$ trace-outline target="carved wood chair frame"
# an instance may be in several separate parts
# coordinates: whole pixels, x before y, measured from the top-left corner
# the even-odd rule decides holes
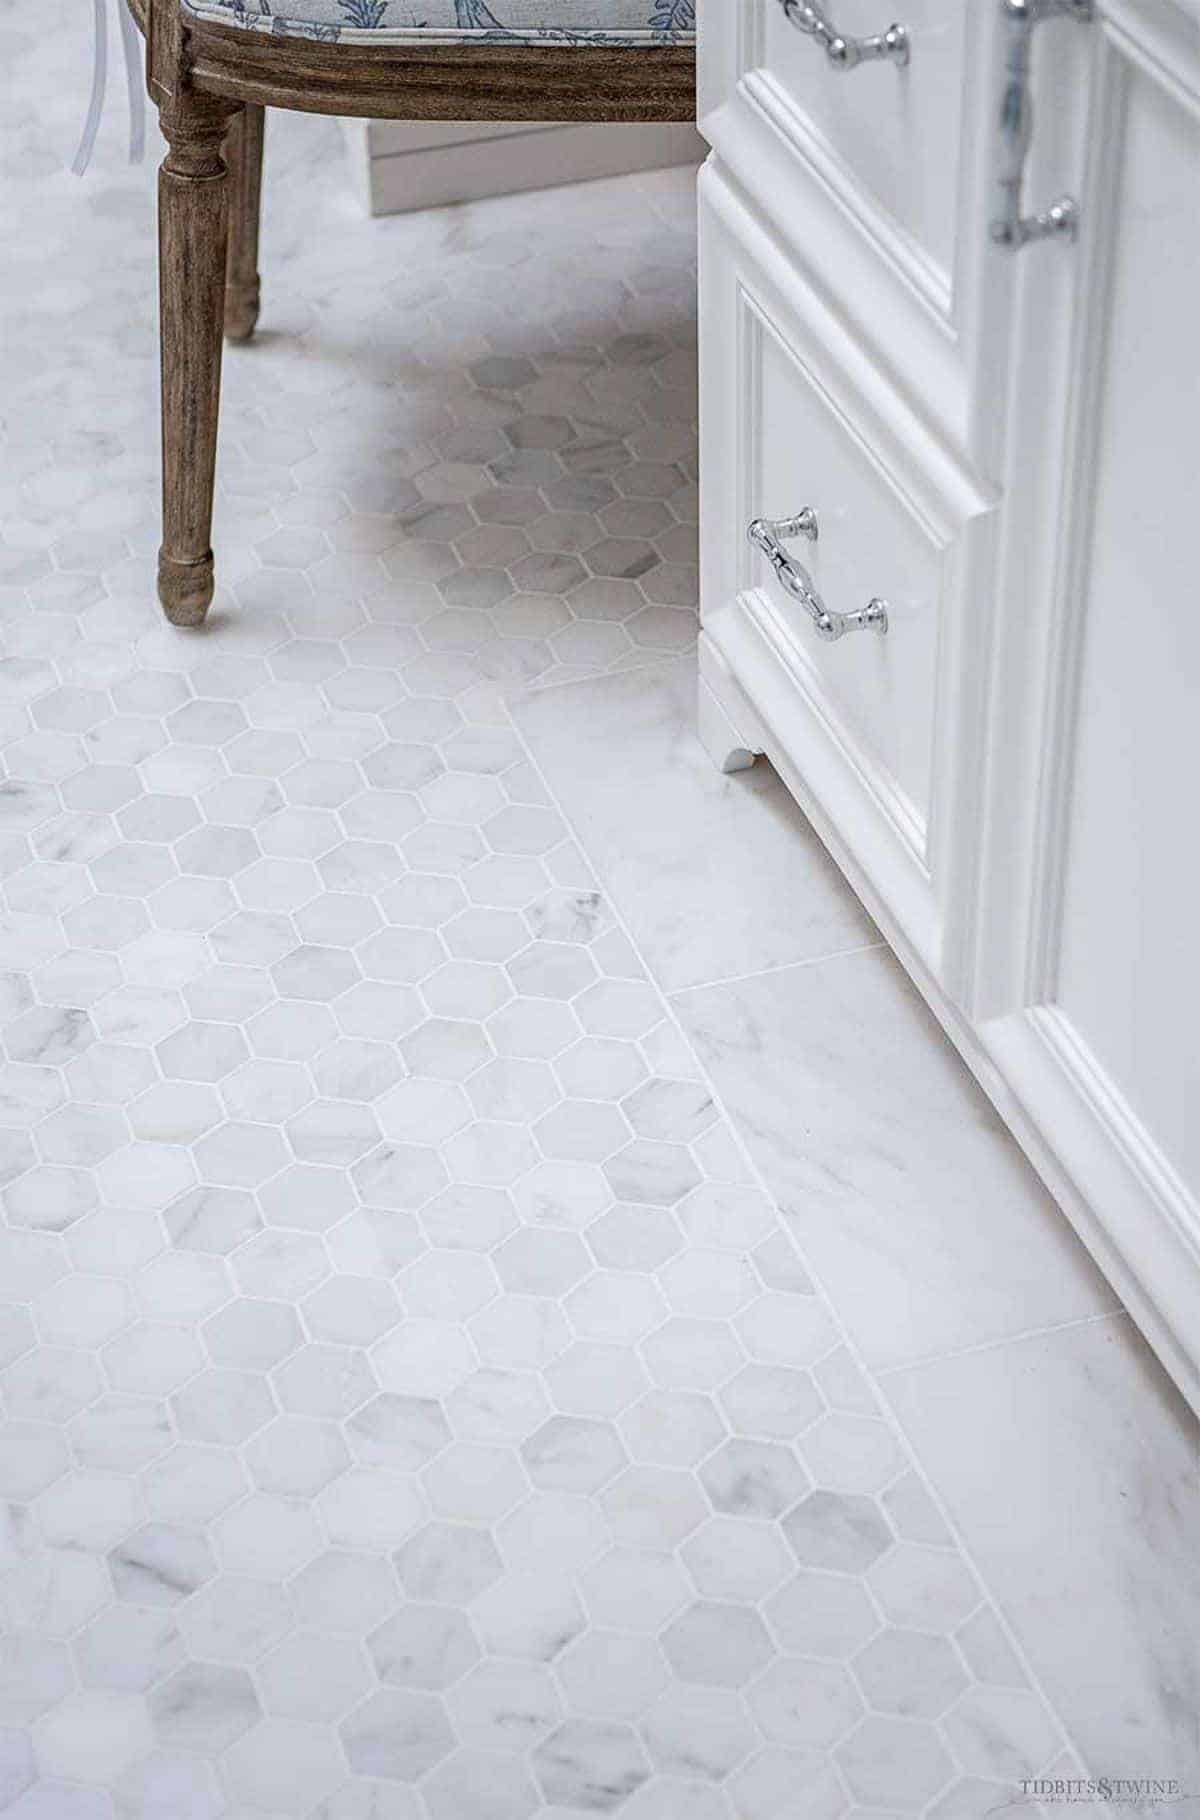
[[[223,337],[242,342],[252,336],[259,310],[258,252],[265,108],[280,107],[333,115],[414,120],[632,122],[693,120],[695,111],[695,57],[692,47],[393,46],[340,45],[219,25],[185,16],[177,0],[126,0],[146,40],[147,84],[168,147],[158,175],[163,519],[158,568],[159,599],[169,621],[184,628],[202,625],[215,589],[211,534]]]

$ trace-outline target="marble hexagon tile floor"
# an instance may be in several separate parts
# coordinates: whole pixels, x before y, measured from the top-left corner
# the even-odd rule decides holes
[[[171,633],[150,603],[156,484],[150,172],[114,175],[111,155],[82,189],[60,174],[78,46],[69,31],[12,45],[8,228],[23,224],[4,299],[12,419],[3,505],[4,974],[1,981],[0,1808],[7,1820],[509,1820],[619,1813],[631,1820],[829,1820],[857,1810],[975,1820],[1061,1756],[1064,1741],[843,1340],[505,712],[504,692],[684,649],[694,634],[692,245],[687,177],[676,174],[373,226],[350,216],[329,124],[285,122],[273,145],[264,338],[229,361],[219,554],[224,588],[204,635]]]

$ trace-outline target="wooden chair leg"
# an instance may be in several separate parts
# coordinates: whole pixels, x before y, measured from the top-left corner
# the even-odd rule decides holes
[[[260,304],[260,281],[258,263],[265,112],[264,107],[248,103],[231,125],[224,152],[229,170],[230,214],[224,325],[226,338],[237,343],[251,338],[258,319]]]
[[[159,172],[159,232],[163,509],[163,533],[158,572],[159,598],[167,618],[176,626],[200,626],[213,597],[214,581],[211,531],[219,402],[228,217],[228,182],[221,148],[236,105],[185,88],[160,107],[160,124],[169,147]]]

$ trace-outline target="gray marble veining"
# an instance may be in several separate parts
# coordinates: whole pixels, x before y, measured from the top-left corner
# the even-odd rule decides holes
[[[1200,1811],[1200,1567],[1195,1543],[1200,1522],[1200,1431],[1126,1316],[1116,1316],[888,1374],[886,1390],[923,1462],[945,1494],[949,1508],[1009,1619],[1031,1654],[1079,1749],[1095,1774],[1181,1778],[1191,1800],[1180,1812]],[[1005,1651],[974,1627],[966,1652],[991,1680],[1004,1681]],[[985,1712],[968,1724],[973,1753],[994,1767],[1001,1760]]]
[[[873,950],[676,995],[673,1002],[775,1196],[801,1251],[814,1266],[868,1364],[882,1368],[1110,1309],[1114,1297],[887,950]]]
[[[514,703],[514,716],[662,986],[668,991],[876,943],[878,933],[782,784],[765,763],[734,778],[721,777],[695,740],[695,661],[683,659],[615,678],[582,680],[555,693],[538,688]]]

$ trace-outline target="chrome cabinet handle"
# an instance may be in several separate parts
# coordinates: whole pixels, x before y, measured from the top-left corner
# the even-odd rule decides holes
[[[1032,216],[1021,213],[1024,170],[1035,127],[1031,94],[1031,41],[1034,28],[1046,19],[1064,16],[1086,24],[1094,17],[1094,0],[1001,0],[1005,32],[1005,84],[999,125],[1001,212],[991,223],[991,237],[998,246],[1015,252],[1031,241],[1054,237],[1074,239],[1078,226],[1078,205],[1071,195],[1060,196],[1043,211]]]
[[[804,609],[811,619],[820,638],[833,643],[852,631],[871,630],[882,636],[888,632],[888,605],[884,599],[873,598],[865,608],[845,614],[832,611],[824,603],[809,571],[787,554],[782,541],[802,537],[813,542],[817,541],[819,530],[816,510],[805,506],[795,517],[779,521],[753,520],[748,529],[749,540],[770,562],[782,586]]]
[[[824,47],[831,63],[840,70],[848,71],[867,61],[890,60],[899,67],[907,66],[910,55],[910,41],[906,26],[893,24],[883,33],[861,38],[848,38],[839,33],[828,18],[812,0],[781,0],[786,17],[798,30],[817,39]]]

